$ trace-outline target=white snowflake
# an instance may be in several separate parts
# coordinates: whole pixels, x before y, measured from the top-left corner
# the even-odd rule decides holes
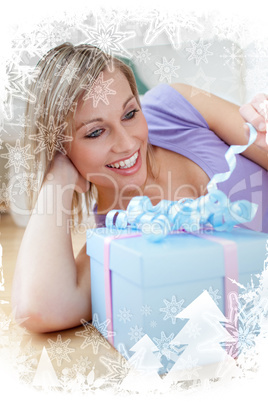
[[[36,107],[34,109],[34,114],[37,118],[42,117],[44,117],[48,115],[48,107],[45,108],[44,105],[41,105],[37,103]]]
[[[150,45],[159,35],[165,32],[170,42],[175,49],[179,49],[181,42],[181,28],[185,27],[194,31],[202,32],[203,28],[198,22],[196,17],[192,14],[181,13],[175,13],[174,10],[169,11],[165,12],[157,10],[153,10],[148,17],[148,21],[151,23],[145,34],[144,41],[145,45]]]
[[[118,31],[118,26],[112,23],[105,27],[102,22],[98,22],[95,28],[92,28],[86,25],[81,25],[77,28],[85,34],[86,38],[82,43],[89,43],[94,46],[100,49],[109,56],[113,56],[116,54],[127,57],[131,58],[133,56],[123,47],[122,42],[128,40],[137,34],[133,31],[128,31],[122,32]]]
[[[141,307],[141,314],[145,316],[151,315],[152,311],[152,308],[150,306],[146,305],[145,305]]]
[[[216,305],[220,304],[218,302],[219,299],[221,299],[221,297],[222,296],[218,295],[219,289],[212,290],[214,289],[210,286],[208,290],[208,292],[211,297],[216,304]],[[205,290],[206,289],[202,290],[205,291]]]
[[[16,120],[17,124],[23,127],[30,127],[31,123],[31,121],[30,117],[26,116],[25,114],[21,114],[20,116],[19,114]],[[22,137],[22,135],[19,136]]]
[[[135,327],[131,327],[129,332],[128,335],[130,335],[130,340],[134,340],[136,342],[141,339],[144,334],[143,329],[142,327],[138,327],[136,324]]]
[[[36,154],[45,150],[47,151],[49,160],[52,160],[55,150],[65,155],[66,151],[61,143],[72,141],[74,139],[70,136],[68,136],[63,133],[68,124],[67,122],[64,122],[58,126],[55,125],[54,120],[54,116],[50,116],[48,126],[46,126],[41,123],[37,121],[36,124],[39,130],[37,134],[29,136],[29,139],[35,140],[38,142],[38,146],[35,148],[34,153]]]
[[[7,158],[8,160],[7,165],[6,163],[5,168],[9,167],[14,166],[15,170],[15,173],[19,173],[20,168],[22,167],[28,169],[30,168],[27,162],[27,160],[32,159],[35,157],[34,156],[27,153],[30,147],[30,145],[29,144],[24,147],[20,147],[20,141],[18,138],[14,147],[7,143],[6,146],[8,150],[8,154],[4,154],[0,156],[3,158]]]
[[[69,354],[75,352],[75,349],[71,348],[68,348],[68,346],[71,341],[71,339],[69,339],[63,342],[60,333],[59,335],[58,333],[56,342],[50,339],[47,340],[49,343],[51,347],[47,349],[47,351],[51,359],[52,360],[56,359],[58,367],[59,366],[61,366],[63,360],[70,362],[71,360],[69,356]]]
[[[205,95],[210,96],[211,88],[212,83],[216,80],[216,78],[207,76],[204,72],[202,68],[200,67],[195,75],[191,77],[186,77],[185,80],[187,82],[192,86],[191,95],[192,96],[194,96],[200,93],[204,93]]]
[[[73,99],[67,96],[65,96],[59,95],[57,99],[56,103],[59,107],[59,111],[64,113],[66,115],[69,111],[73,112],[75,111],[77,106],[77,102],[74,102]]]
[[[82,325],[84,326],[84,330],[75,332],[75,335],[78,336],[85,338],[81,346],[80,345],[81,349],[83,349],[91,345],[93,349],[93,354],[97,354],[100,346],[103,346],[109,350],[110,346],[106,339],[100,335],[101,330],[102,331],[104,336],[112,335],[115,333],[107,330],[107,325],[108,327],[109,319],[104,322],[100,324],[98,320],[98,318],[96,314],[94,314],[94,320],[91,324],[84,320],[81,320]]]
[[[119,317],[119,321],[123,321],[125,324],[127,321],[131,321],[131,319],[132,315],[130,310],[129,310],[124,307],[124,308],[119,310],[119,314],[117,316]]]
[[[41,171],[43,170],[43,166],[42,162],[34,161],[33,165],[33,169],[39,171],[39,170]]]
[[[14,187],[19,188],[19,195],[25,193],[29,196],[31,191],[38,191],[38,180],[35,180],[35,175],[34,173],[28,174],[24,172],[23,174],[14,177],[19,182],[15,184]]]
[[[185,329],[186,333],[188,334],[189,338],[193,338],[196,339],[200,334],[201,328],[197,323],[190,321],[189,321],[186,328]]]
[[[85,374],[88,369],[90,368],[91,364],[92,363],[88,360],[88,356],[85,357],[81,356],[80,357],[80,358],[75,361],[78,362],[73,365],[73,369],[77,372],[83,374]]]
[[[163,300],[166,307],[162,308],[160,308],[160,311],[165,313],[165,315],[163,318],[163,320],[171,319],[173,325],[174,324],[176,323],[176,315],[178,315],[182,310],[182,304],[184,303],[184,299],[177,301],[175,296],[173,294],[171,301],[169,301],[165,299]]]
[[[156,328],[157,324],[158,323],[154,320],[153,319],[150,323],[150,327],[152,328]]]
[[[43,91],[45,94],[50,91],[51,91],[52,87],[53,84],[51,83],[49,79],[43,79],[38,82],[38,86],[40,89],[42,94]]]
[[[169,343],[173,340],[174,336],[174,333],[172,333],[167,337],[165,333],[162,330],[161,333],[161,339],[154,337],[153,340],[155,343],[161,354],[165,356],[169,359],[171,359],[171,353],[174,353],[174,349],[173,349],[171,344]]]
[[[66,66],[67,65],[61,66],[62,65],[57,65],[57,67],[60,71],[55,74],[55,76],[61,76],[60,83],[62,83],[66,80],[68,82],[69,86],[73,80],[79,78],[76,74],[76,72],[80,69],[74,66],[76,62],[73,60]]]
[[[202,38],[197,42],[196,42],[192,40],[191,43],[192,47],[190,48],[186,48],[186,52],[190,52],[190,56],[188,58],[189,61],[193,59],[195,60],[196,65],[199,65],[202,60],[204,63],[208,63],[207,56],[213,55],[213,53],[207,50],[211,45],[210,43],[206,44],[203,43],[203,39]]]
[[[84,102],[90,98],[93,98],[93,107],[97,107],[99,101],[103,101],[106,105],[109,105],[109,102],[107,98],[107,95],[115,95],[116,93],[117,92],[109,88],[109,85],[115,80],[112,78],[105,81],[103,79],[103,72],[101,72],[93,84],[83,85],[82,84],[81,88],[86,89],[86,93],[83,97]]]
[[[242,49],[233,43],[232,42],[231,49],[224,47],[225,54],[219,56],[225,60],[224,65],[227,65],[232,68],[230,69],[235,69],[237,66],[240,67],[243,65],[244,61],[244,57]]]
[[[178,75],[174,72],[181,67],[178,66],[174,66],[175,59],[173,57],[169,62],[164,56],[162,59],[163,62],[161,63],[157,62],[155,63],[159,68],[159,69],[154,71],[154,74],[160,74],[160,76],[159,80],[162,81],[165,79],[170,83],[172,77],[178,77]]]
[[[8,63],[6,73],[1,71],[0,78],[0,88],[4,88],[5,94],[5,106],[4,113],[5,111],[5,116],[8,120],[12,119],[13,115],[14,107],[14,98],[20,99],[24,101],[28,101],[32,103],[36,101],[35,96],[31,93],[27,87],[26,78],[23,70],[20,69],[19,66],[16,66],[11,63]]]
[[[0,188],[0,204],[4,204],[6,206],[1,205],[1,211],[5,212],[5,207],[6,209],[9,207],[10,203],[15,201],[15,199],[13,197],[14,193],[12,184],[8,186],[4,183],[2,183],[2,188]]]
[[[147,64],[146,63],[150,60],[151,52],[150,54],[148,49],[146,49],[143,48],[138,51],[136,51],[135,56],[136,59],[141,63]]]
[[[130,371],[130,367],[126,359],[119,354],[118,353],[114,359],[114,357],[104,356],[102,355],[99,360],[102,362],[109,372],[105,374],[105,378],[107,382],[108,383],[119,385],[125,378],[129,372]]]

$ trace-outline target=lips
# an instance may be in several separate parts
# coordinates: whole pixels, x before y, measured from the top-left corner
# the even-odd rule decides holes
[[[112,164],[105,165],[110,168],[120,169],[128,169],[132,167],[136,164],[138,157],[139,154],[137,150],[130,158],[123,160],[121,160]]]

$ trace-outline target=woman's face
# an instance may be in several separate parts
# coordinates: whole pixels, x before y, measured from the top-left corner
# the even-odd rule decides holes
[[[107,189],[117,191],[127,188],[141,187],[145,182],[147,174],[146,158],[147,148],[148,127],[144,116],[132,92],[127,79],[118,69],[113,72],[105,71],[97,78],[94,90],[89,93],[85,92],[83,96],[84,100],[79,102],[75,117],[76,131],[68,156],[84,178],[96,185],[99,193],[107,194]]]

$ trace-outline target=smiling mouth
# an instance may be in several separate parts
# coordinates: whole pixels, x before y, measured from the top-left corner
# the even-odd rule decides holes
[[[110,168],[123,169],[127,169],[132,167],[135,165],[139,154],[138,151],[134,153],[132,157],[128,159],[122,160],[113,164],[111,164],[105,165]]]

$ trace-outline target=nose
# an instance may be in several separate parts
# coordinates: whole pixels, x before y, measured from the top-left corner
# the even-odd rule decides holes
[[[111,150],[116,153],[123,153],[127,154],[127,153],[132,151],[135,147],[135,140],[133,136],[128,129],[123,126],[124,125],[119,125],[113,130],[112,139],[112,145]]]

